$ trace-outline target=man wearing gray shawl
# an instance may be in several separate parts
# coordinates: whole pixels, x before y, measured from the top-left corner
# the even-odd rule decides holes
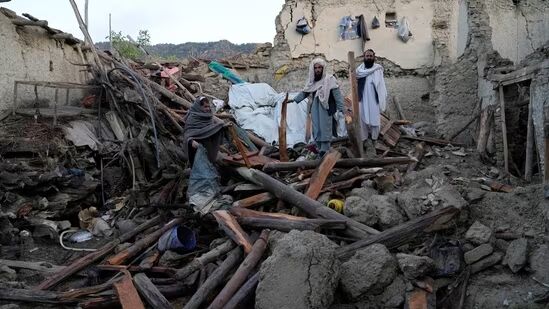
[[[343,112],[343,98],[335,77],[333,74],[327,74],[327,69],[326,62],[320,58],[316,58],[311,63],[309,69],[308,79],[302,92],[287,102],[299,102],[312,95],[312,102],[309,108],[312,119],[312,130],[313,138],[319,151],[320,158],[329,150],[331,141],[333,134],[333,117],[337,110]]]
[[[379,137],[380,129],[380,114],[386,110],[386,102],[387,92],[384,80],[383,71],[383,67],[375,63],[375,52],[371,49],[364,51],[364,61],[356,70],[357,78],[360,115],[360,121],[363,141],[363,145],[366,149],[366,153],[368,157],[375,157],[376,153],[375,148],[375,143]]]

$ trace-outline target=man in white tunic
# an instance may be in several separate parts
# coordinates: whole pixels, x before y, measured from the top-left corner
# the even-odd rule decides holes
[[[357,77],[360,112],[360,121],[362,133],[363,145],[366,150],[367,157],[375,157],[376,153],[375,148],[375,143],[379,137],[380,129],[380,114],[386,110],[386,102],[387,92],[384,80],[383,71],[383,67],[375,62],[375,52],[371,49],[364,51],[364,61],[356,70]]]

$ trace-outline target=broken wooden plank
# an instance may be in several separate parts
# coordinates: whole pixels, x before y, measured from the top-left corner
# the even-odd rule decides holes
[[[134,276],[134,281],[137,288],[139,292],[147,302],[152,308],[167,309],[171,309],[173,308],[170,303],[162,294],[158,289],[144,273],[139,273]]]
[[[234,127],[232,125],[228,127],[234,143],[236,146],[245,163],[245,165],[249,168],[252,166],[246,154],[246,150],[239,137]]]
[[[222,309],[225,305],[234,295],[245,282],[247,277],[259,262],[264,253],[267,246],[269,234],[269,230],[263,230],[254,244],[251,252],[247,256],[231,278],[207,309]]]
[[[336,161],[335,168],[351,168],[356,166],[361,167],[380,167],[393,164],[406,164],[415,160],[409,157],[389,157],[387,158],[382,158],[366,159],[362,158],[340,159]],[[300,169],[314,169],[322,162],[319,160],[305,160],[307,161],[285,162],[274,162],[265,164],[262,170],[267,173],[286,171],[294,171]]]
[[[238,207],[247,208],[261,205],[272,201],[276,199],[274,195],[269,192],[266,192],[255,195],[233,202],[232,206],[234,207]]]
[[[464,144],[452,141],[427,137],[416,137],[403,135],[402,138],[416,141],[425,142],[428,144],[430,144],[442,146],[452,145],[457,146],[465,146]]]
[[[502,85],[500,85],[499,88],[500,113],[501,117],[502,134],[504,150],[504,164],[506,175],[510,174],[509,173],[509,158],[507,132],[505,109],[504,94]]]
[[[133,230],[128,232],[113,240],[96,251],[82,257],[78,259],[63,269],[51,275],[36,287],[36,289],[43,290],[51,288],[72,275],[95,262],[104,257],[112,251],[121,243],[126,242],[138,234],[151,227],[161,222],[161,216],[157,216],[140,225]]]
[[[245,252],[248,253],[251,251],[252,247],[251,241],[249,236],[240,226],[237,221],[228,211],[224,210],[219,210],[212,213],[220,226],[230,238],[238,244],[242,246]]]
[[[52,291],[46,291],[27,289],[4,288],[0,288],[0,299],[4,300],[15,301],[19,301],[35,303],[63,304],[73,304],[77,302],[74,300],[62,300],[58,292]]]
[[[129,272],[125,271],[125,276],[124,274],[123,279],[113,284],[114,288],[119,299],[121,305],[123,309],[143,309],[145,308],[133,283]]]
[[[335,150],[330,150],[324,157],[312,176],[311,177],[311,181],[305,195],[315,200],[317,199],[327,178],[330,174],[337,161],[341,158],[341,153]]]
[[[278,127],[279,139],[279,145],[280,159],[283,163],[289,161],[289,158],[287,150],[287,144],[286,140],[287,138],[286,131],[287,125],[286,121],[287,115],[287,110],[288,94],[287,92],[285,98],[282,103],[281,110],[280,122]]]
[[[51,264],[47,262],[31,262],[15,260],[0,259],[0,265],[5,265],[11,268],[20,269],[28,269],[40,272],[49,273],[54,273],[63,270],[66,266],[60,266]]]
[[[203,303],[216,288],[221,284],[222,284],[226,277],[239,262],[242,257],[242,249],[238,247],[230,252],[225,260],[221,264],[206,280],[198,289],[184,307],[184,309],[196,309],[200,307]]]
[[[364,238],[371,234],[376,234],[380,232],[365,225],[357,222],[341,214],[340,214],[290,187],[260,171],[252,169],[239,168],[237,169],[238,173],[246,179],[250,181],[261,185],[280,199],[294,205],[304,211],[313,218],[319,218],[338,220],[344,220],[347,225],[346,233],[356,238]]]
[[[178,218],[172,220],[165,225],[159,229],[139,240],[129,247],[121,251],[115,255],[111,257],[106,260],[106,264],[115,265],[119,265],[123,263],[127,260],[133,257],[150,246],[155,242],[167,231],[174,227],[183,222],[183,218]]]
[[[455,215],[459,212],[458,208],[449,206],[449,207],[440,208],[422,216],[406,222],[402,224],[386,230],[376,235],[371,236],[366,239],[358,241],[349,245],[341,247],[336,254],[340,259],[348,259],[358,250],[375,243],[381,243],[390,249],[398,247],[405,244],[411,240],[416,238],[423,233],[427,232],[436,227],[447,222]]]

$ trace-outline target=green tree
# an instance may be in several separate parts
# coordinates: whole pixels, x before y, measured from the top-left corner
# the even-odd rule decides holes
[[[141,46],[145,47],[146,46],[150,46],[150,35],[148,31],[149,30],[139,30],[139,33],[137,39],[137,43]]]
[[[136,42],[131,42],[126,35],[124,35],[121,31],[117,32],[113,31],[111,33],[113,48],[115,48],[122,57],[131,59],[135,60],[144,55],[144,53],[139,49],[138,45],[145,47],[150,45],[150,35],[147,30],[139,30],[139,34]]]

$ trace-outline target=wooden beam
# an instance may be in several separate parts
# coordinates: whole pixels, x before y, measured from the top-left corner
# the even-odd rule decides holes
[[[504,150],[504,164],[506,175],[510,174],[509,173],[509,155],[508,148],[507,129],[506,124],[504,94],[503,87],[501,84],[499,87],[500,115],[501,115],[502,134]]]
[[[152,308],[167,309],[171,309],[173,308],[169,301],[162,294],[158,289],[144,273],[139,273],[134,276],[134,281],[137,288],[139,292],[147,302]]]
[[[274,219],[270,218],[239,217],[237,220],[241,225],[253,228],[262,229],[271,229],[285,232],[289,232],[293,230],[303,231],[308,230],[319,232],[322,229],[341,230],[345,230],[347,226],[344,220],[311,219],[304,219],[300,221],[294,221],[281,218]]]
[[[535,138],[534,134],[535,130],[534,131],[533,116],[532,95],[530,95],[530,101],[528,105],[528,110],[527,133],[526,151],[525,166],[525,177],[524,175],[526,181],[531,182],[532,180],[533,167],[534,147],[534,142]]]
[[[278,127],[279,139],[279,147],[280,159],[283,163],[289,161],[289,158],[287,150],[287,140],[286,142],[287,136],[286,131],[287,125],[286,121],[287,115],[287,108],[288,94],[287,92],[285,98],[282,103],[281,110],[280,122]]]
[[[167,231],[171,229],[184,221],[181,217],[177,219],[173,219],[161,228],[139,240],[129,247],[121,251],[115,255],[111,257],[106,260],[106,264],[114,265],[118,265],[122,264],[129,259],[133,257],[150,246],[155,242]]]
[[[227,257],[223,262],[206,280],[198,289],[184,307],[184,309],[198,309],[214,290],[221,284],[222,284],[226,277],[234,267],[238,264],[242,257],[242,249],[237,247],[230,252]]]
[[[238,244],[242,246],[245,252],[248,253],[251,251],[252,247],[251,241],[249,236],[241,227],[236,220],[228,211],[224,210],[219,210],[214,212],[213,211],[213,215],[220,226],[231,239]]]
[[[312,199],[316,200],[318,197],[325,183],[327,178],[330,174],[336,163],[341,157],[341,153],[337,151],[332,149],[325,155],[320,164],[316,169],[314,173],[311,177],[311,182],[310,182],[305,195]]]
[[[224,309],[232,309],[241,308],[240,303],[256,290],[259,280],[259,272],[257,272],[246,281],[242,286],[227,303],[224,307]]]
[[[247,256],[231,278],[207,309],[222,309],[226,304],[245,282],[247,277],[259,262],[264,253],[267,246],[269,234],[269,230],[263,230],[254,244],[251,252]]]
[[[310,216],[314,218],[320,218],[338,220],[344,220],[347,225],[346,233],[356,238],[364,238],[371,234],[376,234],[380,232],[363,224],[357,222],[341,214],[340,214],[290,187],[262,172],[254,169],[238,168],[238,173],[246,179],[254,183],[261,185],[280,199],[293,205],[299,208],[305,212]]]
[[[415,160],[407,156],[405,157],[392,157],[368,159],[362,158],[340,159],[336,161],[335,166],[337,168],[352,168],[356,166],[359,167],[380,167],[395,164],[407,164]],[[267,173],[286,171],[294,171],[300,169],[314,169],[322,162],[319,160],[308,160],[306,161],[282,162],[274,162],[265,164],[262,170]]]
[[[232,125],[228,127],[234,143],[235,144],[243,159],[246,165],[246,167],[250,168],[252,166],[246,152],[246,150],[241,141],[235,129]]]
[[[403,135],[402,138],[410,140],[419,141],[425,142],[429,144],[444,146],[450,145],[459,146],[466,146],[462,143],[455,142],[448,140],[439,139],[427,137],[416,137]]]
[[[121,305],[123,309],[143,309],[145,308],[134,285],[133,284],[131,276],[129,272],[125,271],[125,276],[124,274],[123,279],[113,284],[114,288],[119,299]]]
[[[202,266],[212,262],[216,260],[221,256],[232,250],[235,246],[232,240],[227,240],[201,256],[194,259],[184,267],[178,270],[175,276],[175,278],[180,280],[185,278],[195,272],[199,270]]]
[[[374,235],[366,239],[358,241],[349,245],[341,247],[336,253],[337,256],[342,259],[348,259],[358,250],[375,243],[380,243],[386,246],[390,249],[398,247],[405,244],[423,234],[447,222],[455,215],[459,212],[459,209],[454,207],[446,207],[437,209],[427,214],[386,230],[376,235]]]
[[[276,198],[272,193],[268,192],[266,192],[255,195],[233,202],[232,206],[235,207],[247,208],[256,206],[260,205],[276,200]]]
[[[400,119],[405,120],[407,119],[404,113],[402,106],[401,106],[399,101],[396,96],[393,96],[393,101],[397,109],[398,114]]]
[[[64,280],[74,274],[95,262],[103,258],[112,251],[121,243],[126,242],[138,234],[151,227],[161,222],[161,217],[157,216],[143,223],[133,230],[128,232],[113,240],[96,251],[82,257],[76,260],[72,263],[61,270],[51,275],[36,287],[36,289],[43,290],[50,289]]]
[[[360,121],[360,112],[358,90],[356,74],[355,56],[353,51],[348,51],[349,75],[349,80],[351,87],[352,108],[353,114],[353,125],[355,140],[351,141],[352,144],[356,144],[355,146],[358,150],[361,158],[365,158],[364,150],[362,146],[362,133]]]

